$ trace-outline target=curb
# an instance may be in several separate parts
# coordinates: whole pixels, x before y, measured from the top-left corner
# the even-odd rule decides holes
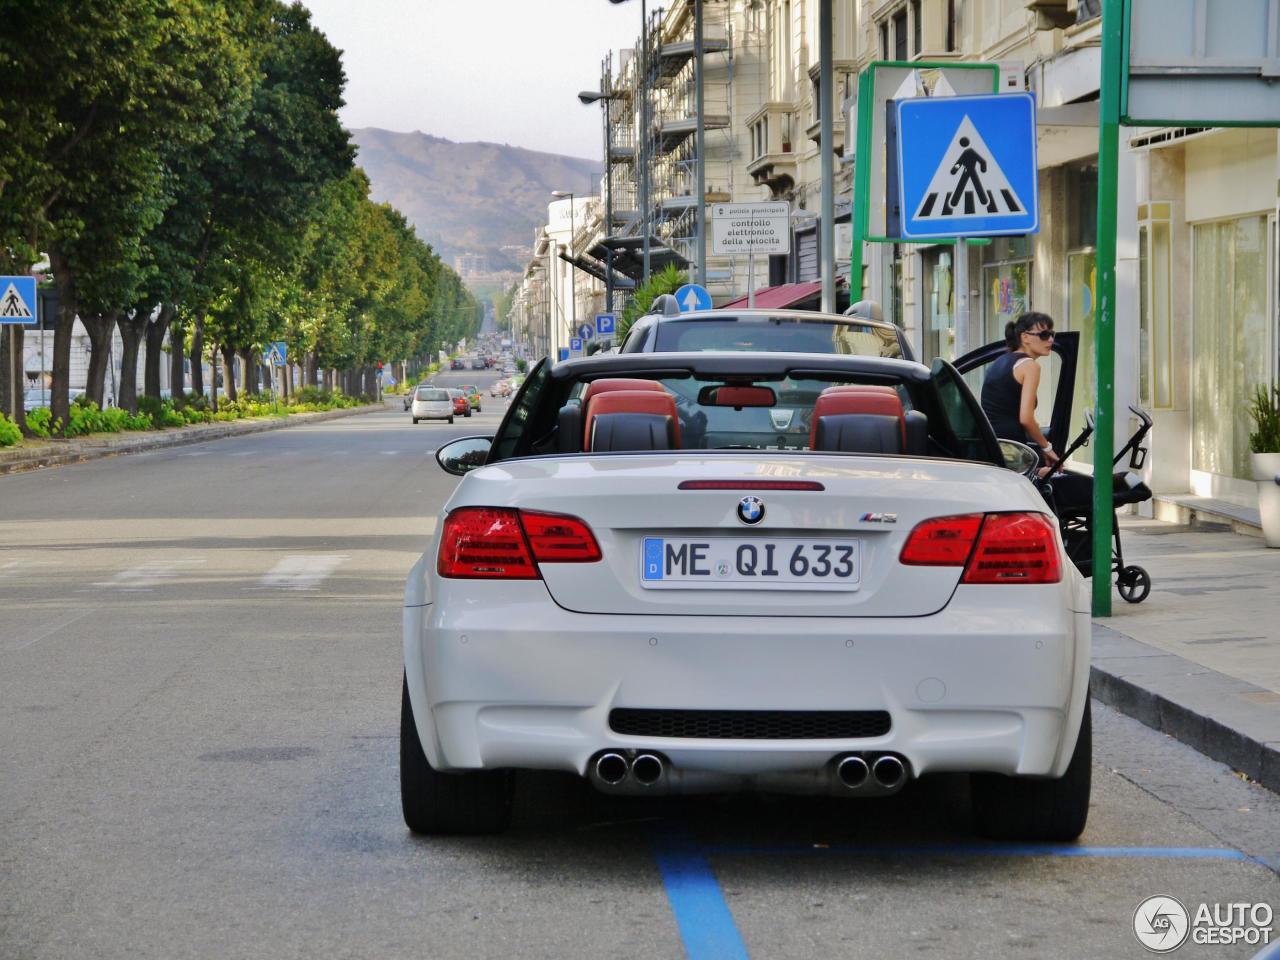
[[[385,403],[320,412],[295,414],[273,420],[239,421],[216,425],[194,425],[156,434],[145,434],[135,439],[114,443],[110,441],[69,441],[80,445],[75,449],[44,452],[25,457],[18,456],[8,460],[0,459],[0,475],[22,472],[116,456],[189,445],[237,436],[247,435],[385,410]]]
[[[1136,640],[1094,622],[1091,691],[1099,701],[1159,731],[1228,766],[1273,791],[1280,793],[1280,695]]]

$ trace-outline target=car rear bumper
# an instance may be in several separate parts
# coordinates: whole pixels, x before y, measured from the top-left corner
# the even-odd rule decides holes
[[[586,772],[590,759],[603,749],[650,750],[662,753],[687,782],[722,787],[726,778],[758,778],[816,769],[845,752],[892,752],[906,759],[913,775],[935,771],[985,771],[1029,775],[1061,775],[1069,760],[1088,688],[1089,617],[1069,610],[1069,585],[960,588],[947,608],[933,616],[910,618],[774,618],[601,615],[571,613],[554,605],[541,582],[497,584],[440,580],[435,604],[405,607],[406,670],[422,742],[432,764],[442,769],[525,768]],[[837,740],[711,739],[624,736],[610,727],[614,708],[661,710],[808,711],[888,711],[892,727],[881,736]],[[453,590],[467,595],[467,602],[448,602]]]

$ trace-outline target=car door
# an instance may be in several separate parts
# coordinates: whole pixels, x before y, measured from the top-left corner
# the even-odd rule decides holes
[[[1066,450],[1070,437],[1080,336],[1078,331],[1055,332],[1053,347],[1054,366],[1047,373],[1057,381],[1051,388],[1053,400],[1045,435],[1056,451]],[[1007,352],[1007,344],[1002,340],[979,347],[956,360],[954,366],[965,378],[976,395],[980,396],[981,383],[988,365]],[[1043,409],[1037,415],[1042,425],[1046,422]]]

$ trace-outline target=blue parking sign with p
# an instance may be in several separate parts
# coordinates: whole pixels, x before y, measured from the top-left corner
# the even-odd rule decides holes
[[[33,276],[0,276],[0,324],[35,326],[37,322],[37,304],[36,281]]]
[[[569,339],[569,348],[570,352],[581,352],[583,349],[583,340],[578,337],[573,337]]]
[[[615,314],[609,313],[600,313],[595,316],[595,327],[597,335],[604,336],[610,336],[614,335],[616,327],[616,318]]]

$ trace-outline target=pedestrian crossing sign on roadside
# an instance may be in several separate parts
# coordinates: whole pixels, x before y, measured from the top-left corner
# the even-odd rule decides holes
[[[36,279],[30,276],[0,276],[0,324],[35,326],[37,322],[36,291]]]
[[[1020,235],[1039,231],[1036,150],[1035,102],[1031,94],[1001,94],[984,96],[911,98],[896,101],[898,177],[901,237],[907,239]]]

